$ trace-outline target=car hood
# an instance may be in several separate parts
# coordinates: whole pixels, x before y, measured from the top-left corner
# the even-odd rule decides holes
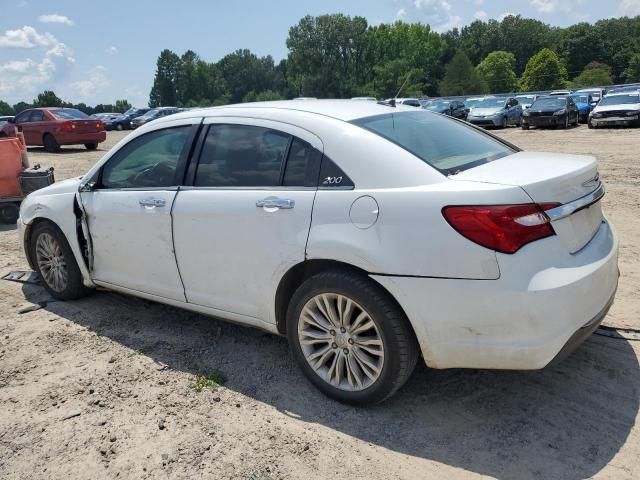
[[[472,115],[475,116],[488,115],[492,115],[496,114],[502,110],[502,107],[496,108],[480,108],[476,107],[471,110]]]
[[[630,110],[640,110],[640,102],[635,104],[618,104],[601,106],[599,105],[594,108],[593,113],[605,112],[607,111]]]
[[[29,194],[28,198],[31,199],[44,196],[53,195],[65,194],[74,192],[78,191],[79,186],[83,177],[81,176],[57,182],[51,185],[41,189],[35,191]]]
[[[436,113],[444,113],[448,111],[448,107],[436,108],[429,108],[425,107],[426,110]]]

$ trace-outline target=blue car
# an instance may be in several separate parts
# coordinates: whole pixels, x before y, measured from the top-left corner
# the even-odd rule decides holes
[[[593,100],[591,94],[582,93],[580,94],[574,94],[570,96],[574,101],[579,111],[579,123],[587,123],[589,115],[593,107],[592,106]]]

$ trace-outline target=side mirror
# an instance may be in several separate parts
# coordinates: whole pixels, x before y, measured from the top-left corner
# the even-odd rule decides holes
[[[89,181],[89,182],[81,184],[79,188],[79,192],[90,192],[95,190],[97,185],[97,182],[93,181]]]
[[[15,118],[16,117],[12,117],[8,119],[8,123],[16,124],[14,123],[16,123]]]

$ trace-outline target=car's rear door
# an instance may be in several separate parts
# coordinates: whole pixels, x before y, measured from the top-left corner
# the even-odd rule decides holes
[[[224,118],[206,119],[198,146],[199,161],[188,173],[191,185],[180,188],[173,210],[174,241],[176,257],[188,302],[264,321],[273,321],[273,303],[278,282],[290,267],[304,260],[314,198],[316,193],[322,144],[318,138],[307,131],[288,124],[263,120],[232,117]]]
[[[162,127],[136,137],[111,156],[100,170],[95,187],[90,191],[81,191],[81,201],[86,214],[93,252],[92,277],[96,282],[170,299],[184,301],[184,291],[174,256],[171,211],[178,188],[183,179],[187,161],[201,118],[180,120],[165,123]]]

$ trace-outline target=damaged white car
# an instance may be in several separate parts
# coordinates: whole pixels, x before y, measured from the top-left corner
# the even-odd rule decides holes
[[[32,194],[23,202],[18,226],[29,263],[40,273],[50,294],[59,299],[75,299],[98,286],[287,335],[295,358],[308,378],[328,396],[354,404],[372,404],[388,398],[406,382],[420,356],[432,368],[540,369],[569,352],[594,331],[612,303],[618,282],[617,237],[600,208],[604,192],[593,157],[526,152],[461,121],[413,108],[364,102],[318,100],[260,103],[188,111],[148,123],[121,141],[83,177],[60,182]]]

